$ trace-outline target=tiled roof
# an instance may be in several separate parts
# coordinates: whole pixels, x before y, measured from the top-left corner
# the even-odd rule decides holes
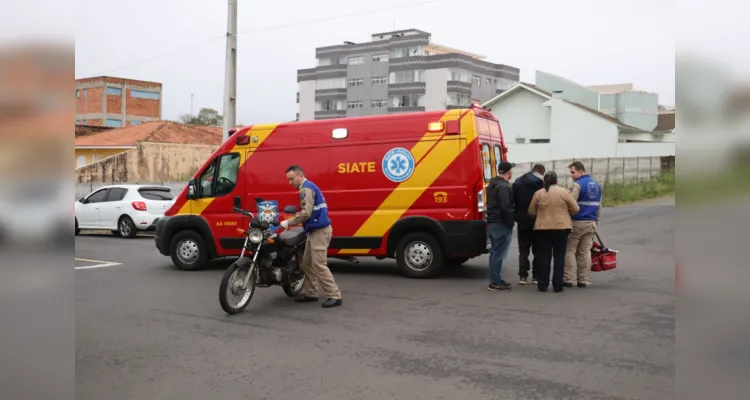
[[[609,121],[623,128],[637,130],[642,131],[644,130],[628,125],[624,124],[616,118],[603,113],[591,108],[584,106],[580,104],[563,99],[567,103],[575,106],[599,117]],[[524,82],[520,82],[522,85],[527,86],[549,97],[552,97],[552,94],[543,90],[538,88],[536,85]]]
[[[100,126],[80,124],[75,124],[75,137],[86,136],[95,133],[108,130],[114,129],[115,128],[104,126]]]
[[[138,143],[145,142],[184,144],[221,145],[222,141],[221,128],[180,124],[172,121],[156,121],[152,122],[146,122],[138,125],[114,129],[75,138],[75,146],[134,146]]]

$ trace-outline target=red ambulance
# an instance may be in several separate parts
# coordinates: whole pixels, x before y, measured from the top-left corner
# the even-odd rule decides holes
[[[234,205],[253,210],[257,217],[276,221],[291,217],[282,212],[286,205],[299,206],[298,192],[287,183],[285,169],[291,165],[301,165],[307,177],[320,187],[325,196],[333,229],[329,257],[369,256],[395,259],[406,276],[419,278],[436,276],[444,267],[461,265],[471,258],[489,252],[484,213],[484,189],[507,152],[498,120],[477,102],[470,107],[462,109],[248,126],[237,130],[198,170],[157,225],[155,242],[160,253],[171,258],[177,267],[184,270],[201,270],[211,259],[239,255],[244,239],[236,230],[249,224],[246,216],[231,212]]]

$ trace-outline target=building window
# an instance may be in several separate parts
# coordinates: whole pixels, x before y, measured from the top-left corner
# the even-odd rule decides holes
[[[341,56],[338,61],[339,64],[343,65],[347,65],[348,59],[348,57],[346,56]]]
[[[404,95],[400,95],[392,96],[390,98],[391,107],[397,108],[406,107],[419,107],[423,105],[423,100],[424,96],[415,94],[408,94]]]
[[[372,85],[387,85],[388,83],[388,77],[374,77],[376,78],[372,78]]]
[[[386,100],[372,100],[371,103],[371,107],[374,108],[383,108],[387,107],[388,103],[388,101]]]
[[[481,77],[479,76],[473,75],[472,78],[472,84],[475,86],[481,86]]]
[[[336,111],[345,110],[346,106],[345,100],[339,100],[329,99],[327,100],[316,101],[315,106],[315,111]]]
[[[487,85],[491,85],[492,83],[492,79],[490,78],[486,78],[485,81]]]
[[[139,98],[153,100],[159,100],[160,96],[158,92],[147,91],[137,90],[131,90],[130,93],[131,93],[131,97],[135,98]]]
[[[363,86],[363,80],[362,78],[358,78],[356,79],[349,79],[347,85],[348,83],[348,87],[358,87]]]
[[[390,51],[390,57],[393,58],[409,57],[416,56],[420,56],[424,55],[424,46],[413,46],[411,47],[395,48]]]
[[[315,85],[316,90],[338,89],[342,89],[346,88],[347,83],[346,78],[332,78],[326,79],[317,80]]]
[[[448,80],[453,81],[457,81],[469,83],[471,78],[470,79],[470,74],[466,71],[458,69],[453,69],[448,71]]]
[[[360,101],[356,101],[352,102],[348,102],[347,107],[349,109],[362,109],[363,107],[363,103]]]
[[[317,66],[327,66],[332,64],[331,61],[333,61],[329,58],[317,58]]]
[[[407,83],[420,82],[424,82],[424,71],[420,70],[415,70],[413,71],[405,71],[391,72],[389,78],[389,82],[392,84]]]
[[[107,87],[106,90],[106,94],[109,95],[120,96],[122,95],[122,91],[120,88],[112,87]]]
[[[80,97],[80,91],[78,88],[76,91],[76,97]]]
[[[122,127],[122,120],[118,119],[107,119],[105,122],[105,126],[112,127]]]
[[[87,95],[87,90],[85,87],[83,90],[83,96],[86,97]]]
[[[526,138],[524,137],[519,137],[521,136],[517,137],[516,136],[515,142],[516,140],[516,144],[525,144],[526,140]]]
[[[78,156],[76,162],[77,168],[79,168],[84,166],[87,164],[87,160],[85,156],[81,155],[82,156]]]
[[[447,104],[449,106],[469,106],[471,103],[469,95],[462,94],[456,93],[452,93],[448,95]]]
[[[550,139],[530,139],[530,143],[533,144],[539,144],[546,143],[550,143]]]
[[[348,60],[348,64],[351,65],[356,65],[363,64],[364,62],[364,58],[361,56],[356,56],[352,57],[349,57]]]
[[[372,58],[372,61],[376,63],[379,62],[388,62],[389,60],[389,55],[387,54],[382,54],[378,55],[374,55]]]

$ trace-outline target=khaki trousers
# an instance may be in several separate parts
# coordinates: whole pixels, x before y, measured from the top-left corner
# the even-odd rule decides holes
[[[565,283],[573,283],[577,280],[578,283],[587,283],[591,267],[591,249],[597,224],[593,221],[573,221],[573,228],[568,238],[566,253],[566,258],[564,276]],[[574,277],[574,264],[576,267],[576,277]]]
[[[318,297],[318,282],[327,298],[341,299],[341,294],[332,274],[327,265],[327,252],[332,236],[332,227],[328,226],[311,232],[307,235],[306,245],[301,265],[300,266],[305,276],[305,282],[301,294],[312,297]]]

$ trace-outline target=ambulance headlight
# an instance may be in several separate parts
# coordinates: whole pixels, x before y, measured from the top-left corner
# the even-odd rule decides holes
[[[253,228],[255,229],[251,229],[248,235],[250,242],[257,244],[261,242],[263,239],[263,234],[261,230],[257,228]]]

